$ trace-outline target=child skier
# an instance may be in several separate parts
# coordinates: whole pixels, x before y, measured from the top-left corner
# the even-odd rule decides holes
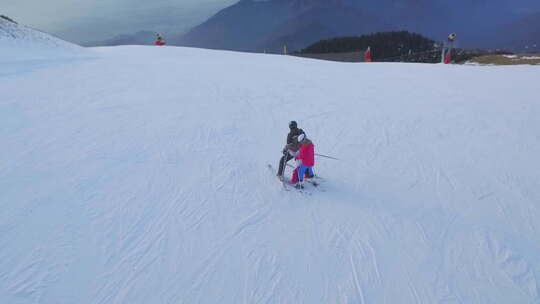
[[[297,161],[298,167],[294,170],[291,182],[297,188],[304,188],[303,182],[304,180],[304,176],[311,178],[314,178],[313,167],[315,163],[314,156],[315,156],[314,149],[314,145],[310,139],[306,138],[305,134],[300,134],[298,137],[298,141],[300,146],[295,158]]]

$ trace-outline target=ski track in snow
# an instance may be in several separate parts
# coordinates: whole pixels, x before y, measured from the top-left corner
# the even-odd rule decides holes
[[[0,73],[1,152],[0,157],[0,303],[520,303],[540,303],[538,278],[540,273],[540,179],[538,175],[540,94],[537,89],[538,67],[481,67],[404,64],[340,64],[286,57],[168,47],[118,47],[91,49],[93,58],[34,62],[10,63],[9,73]],[[294,118],[313,140],[318,152],[343,159],[339,161],[317,158],[316,172],[324,177],[324,192],[314,190],[312,195],[283,191],[265,164],[277,165],[289,121]]]

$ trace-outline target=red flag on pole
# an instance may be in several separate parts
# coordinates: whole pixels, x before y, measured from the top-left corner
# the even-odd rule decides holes
[[[370,47],[368,47],[364,54],[364,58],[365,62],[372,62],[372,52]]]
[[[444,64],[447,64],[451,63],[452,56],[451,55],[451,51],[447,51],[449,52],[445,55],[444,62]]]

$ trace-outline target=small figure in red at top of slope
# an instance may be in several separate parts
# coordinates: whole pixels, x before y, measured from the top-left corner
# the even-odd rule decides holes
[[[155,45],[162,46],[166,44],[163,38],[160,34],[157,34],[156,38]]]

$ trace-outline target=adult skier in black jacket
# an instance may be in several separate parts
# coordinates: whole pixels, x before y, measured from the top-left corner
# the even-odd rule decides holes
[[[305,134],[303,130],[298,128],[296,121],[291,121],[289,124],[290,131],[287,136],[286,145],[282,151],[283,155],[280,160],[279,165],[277,176],[282,179],[286,163],[294,157],[289,153],[289,150],[297,151],[298,147],[298,143],[296,138],[301,134]]]

